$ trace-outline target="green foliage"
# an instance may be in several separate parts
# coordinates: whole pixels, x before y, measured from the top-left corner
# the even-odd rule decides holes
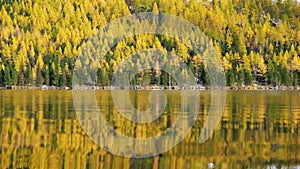
[[[254,83],[276,85],[299,85],[300,69],[300,8],[296,0],[282,1],[277,2],[270,0],[257,1],[239,0],[208,1],[158,0],[136,0],[134,6],[137,12],[153,11],[155,13],[167,13],[176,15],[184,18],[201,28],[206,35],[211,38],[219,56],[223,62],[227,77],[228,85],[241,84],[248,85]],[[125,1],[115,0],[97,0],[90,2],[81,0],[57,1],[26,0],[28,1],[6,1],[0,2],[0,85],[44,85],[71,86],[72,70],[75,64],[75,60],[88,40],[99,28],[115,18],[125,16],[130,14]],[[102,86],[109,85],[114,72],[120,62],[134,52],[142,49],[155,48],[173,53],[181,57],[195,74],[199,83],[210,84],[201,60],[184,44],[171,38],[158,35],[138,35],[120,42],[110,52],[98,67],[97,78],[97,84]],[[132,83],[144,85],[148,84],[175,85],[174,79],[164,72],[157,72],[148,69],[135,77]],[[141,61],[133,63],[139,68]],[[184,75],[185,71],[179,72]],[[83,79],[76,79],[83,82]]]

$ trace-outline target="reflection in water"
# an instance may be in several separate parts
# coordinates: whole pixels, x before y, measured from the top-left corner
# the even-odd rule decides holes
[[[210,104],[210,91],[201,92],[199,116],[192,130],[182,142],[172,149],[159,156],[142,159],[133,159],[120,157],[106,152],[100,148],[88,138],[76,119],[75,113],[73,108],[71,91],[0,91],[0,168],[21,168],[54,169],[65,168],[69,169],[102,168],[116,169],[123,168],[171,168],[207,168],[213,164],[215,168],[265,168],[270,167],[296,166],[300,164],[300,138],[299,133],[300,121],[300,91],[281,91],[275,92],[253,91],[228,91],[226,105],[222,120],[211,138],[203,144],[198,143],[199,134],[207,116]],[[140,124],[129,121],[117,112],[113,104],[109,91],[97,91],[97,102],[103,114],[109,123],[120,133],[136,137],[147,137],[160,134],[173,124],[180,109],[180,93],[175,91],[166,91],[168,102],[165,110],[159,118],[151,123]],[[148,101],[149,91],[144,91],[130,92],[130,98],[134,106],[139,110],[144,111],[148,109],[150,105]]]

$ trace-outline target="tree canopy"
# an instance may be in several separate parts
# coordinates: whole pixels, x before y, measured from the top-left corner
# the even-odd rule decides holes
[[[277,1],[269,0],[224,0],[220,1],[216,0],[211,1],[205,0],[134,0],[133,5],[136,12],[152,11],[156,13],[169,13],[184,18],[199,27],[212,41],[225,68],[228,85],[242,84],[249,85],[255,83],[269,85],[300,85],[300,7],[296,0]],[[72,71],[75,65],[75,60],[88,40],[100,28],[116,18],[131,14],[124,0],[95,0],[91,1],[77,0],[60,1],[56,0],[28,0],[24,1],[16,0],[6,0],[0,2],[0,85],[44,85],[71,86]],[[98,85],[110,85],[113,73],[122,59],[140,49],[157,48],[177,54],[187,63],[197,76],[197,83],[210,84],[201,60],[184,44],[171,38],[159,35],[145,34],[126,39],[116,45],[98,65],[97,80]],[[168,75],[161,73],[157,75],[155,70],[149,70],[137,75],[133,83],[138,84],[150,84],[169,85],[174,84]]]

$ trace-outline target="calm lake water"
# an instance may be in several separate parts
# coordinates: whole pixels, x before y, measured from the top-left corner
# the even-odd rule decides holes
[[[300,166],[300,91],[228,91],[225,109],[222,119],[212,137],[201,145],[198,141],[199,134],[207,116],[210,104],[210,91],[201,91],[200,105],[198,118],[192,130],[182,142],[170,150],[156,157],[139,159],[133,159],[122,157],[106,152],[96,144],[87,136],[77,120],[72,99],[72,91],[0,91],[0,168],[61,169],[78,169],[93,168],[117,169],[121,168],[148,169],[164,168],[169,169],[207,168],[211,167],[218,168],[290,168]],[[110,91],[96,91],[97,100],[107,120],[118,131],[129,136],[144,137],[156,134],[172,125],[178,113],[176,107],[180,106],[180,98],[167,101],[176,108],[167,107],[166,112],[161,115],[159,122],[137,127],[134,123],[124,121],[116,111],[111,98]],[[134,91],[130,93],[133,104],[140,110],[146,109],[149,105],[148,101],[149,91]],[[166,91],[167,95],[177,98],[179,91]],[[137,130],[142,131],[147,130],[146,134],[137,136]]]

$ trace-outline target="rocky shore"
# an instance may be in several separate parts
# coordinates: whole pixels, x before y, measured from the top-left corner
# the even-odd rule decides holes
[[[300,90],[300,86],[287,86],[283,85],[277,86],[252,85],[246,86],[230,86],[222,87],[202,86],[202,85],[186,87],[176,86],[158,86],[155,85],[151,86],[131,86],[127,88],[116,87],[112,86],[80,86],[74,87],[74,91],[75,90],[126,90],[177,90],[185,90],[189,89],[194,90]],[[44,85],[42,86],[6,86],[0,87],[0,90],[72,90],[73,88],[71,87],[66,87],[48,86]]]

